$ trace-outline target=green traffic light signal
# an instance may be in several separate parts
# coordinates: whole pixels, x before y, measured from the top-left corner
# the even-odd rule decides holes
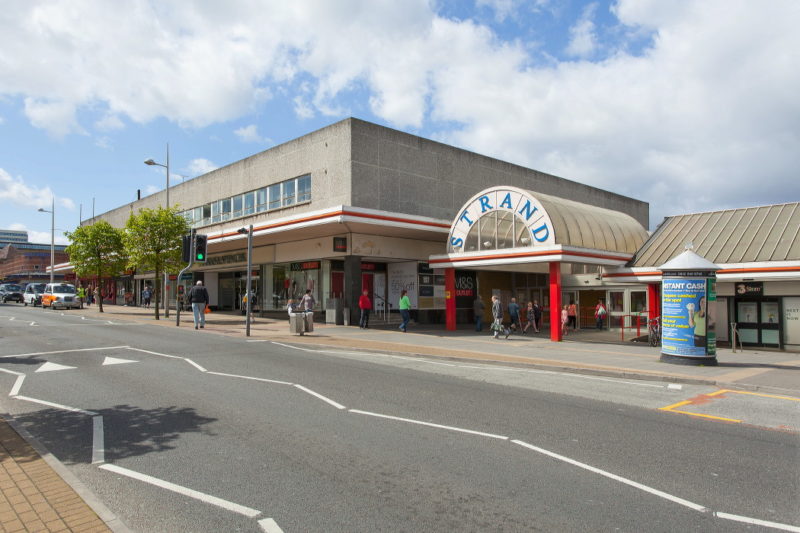
[[[198,253],[197,256],[197,260],[202,261],[204,258],[204,254],[200,253]]]

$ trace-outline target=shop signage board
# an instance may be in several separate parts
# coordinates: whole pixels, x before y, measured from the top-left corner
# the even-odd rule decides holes
[[[759,296],[763,295],[763,282],[743,282],[735,284],[735,291],[737,296]]]
[[[388,275],[388,300],[391,306],[390,310],[397,310],[399,305],[400,295],[402,290],[407,290],[412,308],[418,309],[418,283],[417,262],[402,262],[400,263],[390,263],[387,265]]]

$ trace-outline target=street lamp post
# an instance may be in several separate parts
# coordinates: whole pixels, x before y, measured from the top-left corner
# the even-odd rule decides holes
[[[160,166],[166,168],[166,207],[170,208],[169,195],[170,180],[169,159],[169,145],[167,142],[166,149],[166,164],[162,164],[155,161],[151,158],[143,162],[147,165],[154,166]],[[169,275],[165,270],[164,275],[163,306],[165,318],[169,318],[168,293],[168,283]]]
[[[54,229],[55,231],[54,222],[54,196],[52,199],[51,210],[47,210],[43,208],[38,209],[39,212],[45,212],[51,214],[51,251],[50,274],[50,284],[54,283]]]
[[[246,336],[250,336],[251,313],[252,307],[252,301],[253,297],[251,288],[252,282],[252,247],[253,225],[250,225],[249,228],[242,228],[236,231],[240,234],[247,234],[248,238],[247,245],[247,265],[246,288]]]

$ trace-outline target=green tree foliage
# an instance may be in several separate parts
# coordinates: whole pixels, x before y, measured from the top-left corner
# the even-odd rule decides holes
[[[126,224],[123,234],[123,240],[128,258],[128,265],[140,271],[154,271],[155,279],[159,280],[155,284],[155,318],[159,321],[159,301],[163,285],[161,281],[164,272],[177,272],[185,265],[181,257],[182,235],[189,232],[188,224],[184,218],[178,214],[177,207],[166,208],[160,207],[156,209],[140,209],[136,215],[132,213]]]
[[[115,228],[106,221],[102,220],[90,225],[80,226],[73,232],[65,232],[71,243],[66,249],[77,277],[96,277],[99,283],[102,278],[119,276],[124,270],[128,261],[124,250],[122,230]],[[98,300],[99,310],[103,313],[102,296]]]

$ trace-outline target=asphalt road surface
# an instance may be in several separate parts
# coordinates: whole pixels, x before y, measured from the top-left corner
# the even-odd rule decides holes
[[[206,332],[84,317],[79,310],[60,312],[0,304],[0,410],[11,415],[43,444],[133,531],[160,532],[560,531],[800,531],[800,439],[797,432],[800,403],[787,398],[728,393],[701,417],[680,414],[705,408],[697,403],[663,411],[693,397],[718,394],[713,388],[534,371],[528,369],[354,351],[339,351],[226,337]],[[725,422],[734,417],[747,423]]]

